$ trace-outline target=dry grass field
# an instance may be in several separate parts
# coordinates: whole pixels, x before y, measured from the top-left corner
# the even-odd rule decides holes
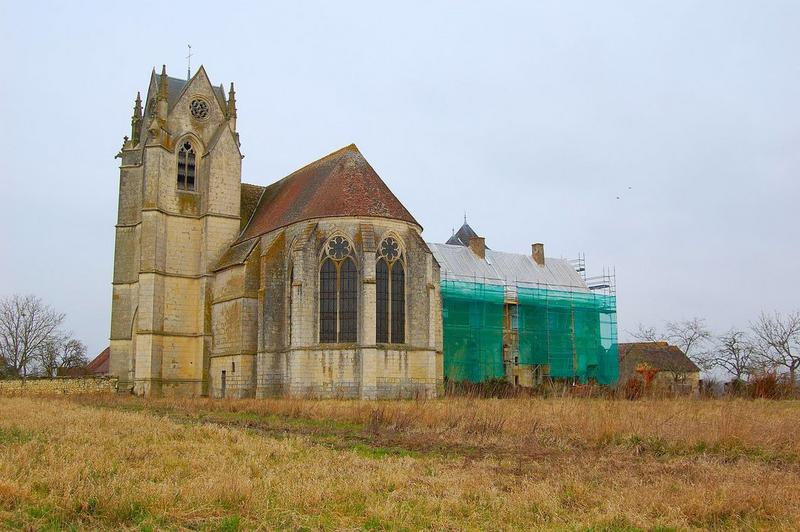
[[[141,399],[114,395],[55,398],[0,397],[0,528],[59,529],[275,529],[568,529],[572,530],[699,529],[800,529],[800,401],[659,400],[625,401],[599,399],[456,399],[385,402],[279,400],[240,401]]]

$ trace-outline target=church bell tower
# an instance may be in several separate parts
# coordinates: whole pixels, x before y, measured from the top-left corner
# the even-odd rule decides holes
[[[213,276],[211,270],[224,251],[238,236],[240,228],[241,156],[236,123],[235,93],[232,83],[227,98],[223,86],[213,87],[202,65],[190,80],[169,77],[164,66],[159,75],[153,70],[144,101],[137,93],[131,123],[131,131],[117,157],[121,159],[114,265],[111,336],[111,373],[119,378],[119,391],[131,390],[140,395],[160,394],[197,395],[206,394],[211,346],[210,303]]]

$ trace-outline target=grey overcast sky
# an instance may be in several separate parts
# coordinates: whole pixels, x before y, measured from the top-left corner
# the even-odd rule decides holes
[[[194,47],[193,69],[203,63],[214,84],[236,82],[245,181],[265,185],[353,141],[423,226],[426,240],[443,242],[467,213],[470,223],[494,249],[527,253],[533,241],[544,241],[547,256],[573,257],[584,252],[591,271],[616,266],[620,332],[669,319],[702,316],[717,331],[746,324],[762,310],[800,309],[798,229],[800,178],[800,2],[760,0],[437,2],[153,2],[23,2],[3,0],[0,9],[0,117],[0,295],[32,292],[68,315],[68,326],[96,353],[108,343],[118,179],[116,154],[128,130],[136,90],[145,91],[151,69],[165,63],[172,76],[185,76],[187,43]]]

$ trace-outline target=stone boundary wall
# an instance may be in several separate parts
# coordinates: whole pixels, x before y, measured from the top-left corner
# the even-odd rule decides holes
[[[117,377],[56,377],[54,378],[9,379],[0,379],[0,396],[19,395],[60,395],[83,394],[113,393],[117,392]]]

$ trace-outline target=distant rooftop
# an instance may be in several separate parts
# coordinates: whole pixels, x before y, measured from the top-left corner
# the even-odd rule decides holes
[[[619,343],[620,375],[633,375],[639,365],[644,364],[656,369],[664,371],[684,372],[689,373],[700,372],[700,368],[686,356],[684,352],[679,348],[666,342],[636,342],[632,343]]]
[[[545,265],[538,265],[530,255],[503,252],[486,249],[484,259],[477,256],[471,249],[460,244],[449,244],[427,243],[441,268],[441,278],[455,280],[472,280],[494,284],[515,285],[536,285],[558,289],[588,291],[588,287],[579,273],[568,260],[556,258],[545,258]]]
[[[454,245],[467,246],[469,245],[469,240],[479,236],[468,224],[465,219],[464,223],[457,232],[456,232],[447,240],[446,244]]]
[[[441,268],[441,278],[453,280],[471,280],[493,284],[502,284],[510,288],[513,296],[516,285],[540,286],[575,291],[585,291],[589,290],[582,276],[568,260],[555,258],[545,258],[544,265],[537,264],[531,255],[494,251],[485,245],[485,257],[481,258],[469,248],[469,240],[480,235],[468,224],[465,215],[464,223],[444,244],[427,243]]]

